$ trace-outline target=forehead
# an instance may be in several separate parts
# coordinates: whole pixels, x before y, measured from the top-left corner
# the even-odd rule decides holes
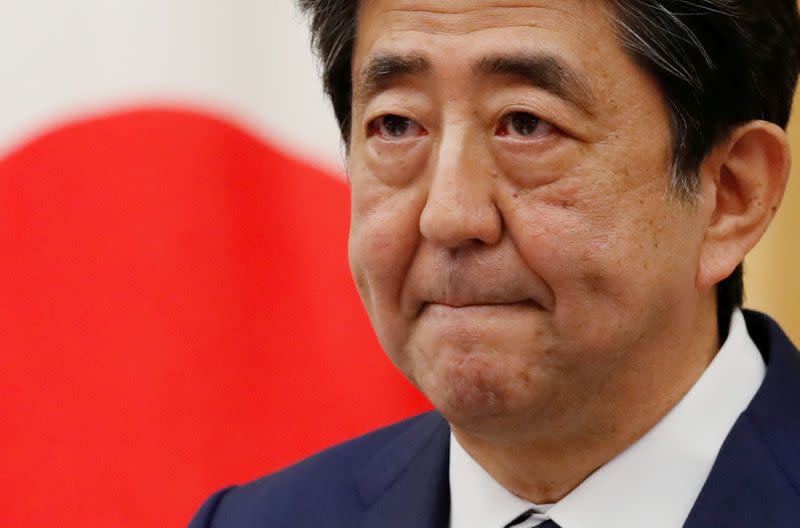
[[[411,24],[422,22],[431,24],[439,31],[456,33],[501,25],[508,25],[508,22],[515,22],[520,25],[527,25],[526,15],[533,17],[565,17],[572,18],[577,14],[576,9],[590,7],[592,3],[579,0],[565,0],[561,1],[545,0],[362,0],[360,7],[361,14],[368,12],[369,16],[395,18],[403,17]]]
[[[386,55],[420,57],[443,77],[453,79],[488,56],[538,54],[553,57],[567,69],[597,82],[599,92],[614,88],[619,79],[637,69],[619,44],[606,1],[593,0],[363,0],[359,6],[356,44],[353,57],[354,88],[357,96],[365,73],[376,58]]]
[[[467,54],[476,46],[496,46],[495,51],[505,51],[521,44],[543,48],[561,48],[562,53],[579,56],[602,51],[603,44],[616,41],[613,28],[608,17],[606,3],[599,0],[364,0],[360,3],[357,31],[356,59],[378,47],[402,48],[417,45],[435,45],[432,51],[450,47],[459,57]]]

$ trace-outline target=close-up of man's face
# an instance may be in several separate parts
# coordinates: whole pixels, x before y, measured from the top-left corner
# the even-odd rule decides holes
[[[787,332],[800,327],[794,310],[765,314],[761,306],[797,298],[788,286],[797,274],[782,265],[797,259],[785,252],[795,244],[800,194],[789,189],[792,140],[800,122],[790,123],[800,63],[800,16],[797,0],[359,0],[294,0],[307,26],[323,92],[335,119],[342,177],[322,193],[302,182],[301,212],[275,218],[310,217],[335,242],[336,224],[312,199],[322,197],[351,207],[339,230],[357,296],[329,293],[324,266],[307,266],[302,287],[293,287],[284,271],[279,309],[265,311],[270,320],[283,313],[305,322],[306,312],[289,301],[303,292],[324,303],[322,332],[343,342],[340,349],[298,333],[278,353],[308,360],[287,374],[287,380],[305,380],[316,367],[325,374],[298,395],[318,394],[326,424],[313,428],[330,434],[340,422],[364,425],[357,433],[250,483],[223,487],[204,501],[190,528],[358,526],[389,528],[691,528],[795,525],[799,516],[800,354]],[[323,130],[324,110],[297,104],[289,112],[302,129]],[[316,243],[290,248],[291,269],[334,252]],[[370,406],[383,414],[372,422],[361,417]],[[768,241],[752,253],[775,219]],[[283,87],[305,86],[274,76]],[[777,293],[769,302],[757,297],[772,289]],[[359,316],[365,341],[355,339]],[[300,243],[303,232],[295,229],[290,241]]]
[[[638,353],[656,343],[680,348],[682,336],[697,333],[695,311],[709,292],[698,276],[730,272],[737,263],[706,264],[704,179],[695,200],[676,196],[670,189],[672,141],[667,104],[657,84],[636,64],[618,41],[610,7],[600,2],[552,0],[518,2],[375,0],[360,5],[353,63],[353,111],[348,154],[353,206],[349,256],[355,280],[379,339],[393,361],[453,423],[466,427],[534,413],[555,421],[562,408],[590,408],[630,383],[647,384],[646,376],[631,380],[625,375],[669,360]]]

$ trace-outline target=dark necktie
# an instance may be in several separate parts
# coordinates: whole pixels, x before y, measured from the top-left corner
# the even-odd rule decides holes
[[[520,524],[521,524],[527,520],[533,515],[534,511],[532,510],[528,510],[513,520],[504,527],[507,528],[511,528]],[[553,521],[549,519],[541,523],[534,528],[561,528]]]

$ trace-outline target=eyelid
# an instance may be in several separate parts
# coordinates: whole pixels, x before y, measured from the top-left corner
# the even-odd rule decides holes
[[[591,137],[590,130],[593,125],[583,117],[575,107],[561,99],[548,93],[531,88],[508,87],[500,89],[496,92],[488,96],[485,103],[495,123],[499,123],[500,119],[513,112],[528,112],[547,122],[564,135],[585,140]]]
[[[368,120],[366,125],[367,129],[367,138],[374,136],[378,136],[383,140],[389,142],[398,143],[412,140],[423,135],[427,135],[427,131],[419,121],[402,113],[388,112],[377,116]],[[410,121],[410,126],[418,129],[419,133],[409,137],[395,137],[387,135],[381,133],[381,120],[390,117],[396,117]]]
[[[498,124],[495,128],[495,134],[510,141],[529,142],[538,141],[547,136],[552,132],[560,132],[561,129],[548,120],[539,116],[539,114],[528,109],[510,109],[501,114]],[[528,114],[537,120],[537,131],[528,136],[520,135],[515,138],[513,133],[498,134],[503,126],[510,126],[510,120],[517,114]],[[538,131],[539,128],[543,128],[543,131]]]

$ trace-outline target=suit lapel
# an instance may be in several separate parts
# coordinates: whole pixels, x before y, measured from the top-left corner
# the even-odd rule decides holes
[[[716,528],[791,527],[796,528],[800,520],[800,411],[800,355],[777,325],[765,316],[749,312],[746,316],[748,331],[767,361],[767,372],[764,382],[748,408],[739,418],[724,443],[713,468],[684,526],[688,528],[703,528],[711,526]]]
[[[364,508],[361,526],[365,528],[446,528],[449,517],[450,504],[449,481],[449,427],[443,418],[437,413],[430,412],[378,453],[357,475],[357,486]]]

